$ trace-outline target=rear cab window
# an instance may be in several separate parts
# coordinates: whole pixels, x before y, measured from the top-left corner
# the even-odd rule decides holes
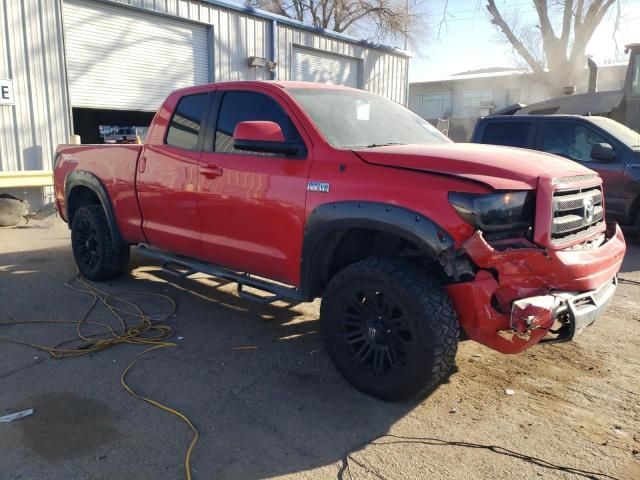
[[[532,128],[532,121],[517,121],[513,122],[499,121],[489,122],[485,128],[480,143],[525,148],[530,148],[530,143],[529,141]]]
[[[187,150],[197,150],[203,115],[208,93],[202,93],[182,97],[179,102],[174,113],[169,126],[166,138],[166,144]]]

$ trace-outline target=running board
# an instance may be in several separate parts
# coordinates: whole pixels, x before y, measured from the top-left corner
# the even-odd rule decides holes
[[[222,279],[237,283],[237,293],[239,297],[263,304],[267,304],[284,299],[298,301],[303,301],[301,293],[295,288],[253,277],[247,273],[242,273],[212,264],[198,261],[188,257],[170,254],[150,247],[141,243],[136,248],[138,252],[147,257],[160,261],[163,271],[180,278],[185,278],[197,273],[204,273]],[[246,291],[245,287],[252,288],[268,294],[265,296]]]

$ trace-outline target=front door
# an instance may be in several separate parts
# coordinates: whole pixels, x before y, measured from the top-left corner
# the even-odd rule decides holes
[[[605,202],[607,213],[618,218],[624,215],[626,199],[626,192],[624,182],[624,163],[623,152],[616,148],[616,144],[602,134],[587,125],[573,121],[550,121],[544,121],[543,144],[542,149],[546,152],[556,154],[575,161],[586,167],[596,171],[602,177],[605,196]],[[617,157],[610,161],[603,161],[591,158],[591,149],[595,143],[607,143],[616,149]]]
[[[211,139],[206,144],[200,160],[199,191],[199,209],[202,226],[201,246],[203,258],[208,261],[291,284],[298,283],[304,224],[307,179],[311,163],[310,145],[307,140],[305,152],[293,158],[280,155],[234,150],[232,137],[236,125],[243,121],[270,121],[278,123],[287,141],[304,141],[300,129],[292,119],[292,112],[286,104],[266,91],[246,91],[235,88],[231,90],[219,89],[212,106]]]

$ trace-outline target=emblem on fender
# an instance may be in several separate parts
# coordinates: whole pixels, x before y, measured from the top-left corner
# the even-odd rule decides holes
[[[329,183],[319,182],[314,182],[310,181],[307,186],[307,190],[313,192],[317,192],[328,193],[330,190],[330,185]]]

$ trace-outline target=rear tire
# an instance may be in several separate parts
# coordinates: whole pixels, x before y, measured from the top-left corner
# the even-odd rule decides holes
[[[76,264],[81,274],[89,280],[98,281],[114,278],[125,272],[128,266],[130,249],[128,244],[114,242],[103,208],[97,204],[79,208],[73,217],[71,231],[72,248]]]
[[[343,269],[331,280],[323,296],[321,307],[322,334],[326,350],[338,370],[356,388],[372,396],[389,401],[401,400],[431,390],[448,375],[454,366],[459,336],[459,324],[450,299],[437,281],[416,266],[405,260],[388,258],[368,258]]]

